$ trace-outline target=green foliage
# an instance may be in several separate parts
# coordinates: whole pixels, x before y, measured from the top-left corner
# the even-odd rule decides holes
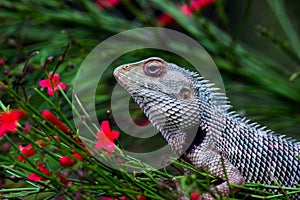
[[[30,133],[26,134],[19,130],[16,135],[5,136],[0,142],[2,146],[7,142],[12,146],[9,152],[0,152],[0,166],[2,170],[0,180],[4,182],[6,188],[0,190],[0,195],[6,198],[27,197],[35,199],[51,199],[60,195],[72,200],[79,191],[82,199],[95,199],[101,196],[107,196],[117,198],[124,195],[133,200],[139,195],[152,199],[171,199],[178,198],[182,189],[188,196],[193,192],[207,192],[211,185],[219,182],[212,177],[195,169],[187,163],[175,161],[172,167],[162,170],[155,170],[121,153],[123,159],[132,167],[144,170],[139,174],[132,174],[122,171],[113,170],[97,161],[92,155],[83,153],[84,162],[78,162],[75,167],[65,170],[59,164],[59,158],[63,155],[72,155],[73,150],[87,152],[74,139],[49,123],[43,123],[44,118],[40,114],[42,110],[49,109],[76,133],[72,119],[72,106],[70,99],[74,80],[77,70],[87,54],[100,42],[112,35],[128,29],[150,26],[161,26],[157,20],[158,13],[168,13],[175,19],[171,27],[187,34],[198,41],[210,53],[221,72],[227,92],[234,107],[239,113],[274,129],[299,139],[300,119],[300,68],[300,44],[297,30],[292,22],[300,19],[290,19],[283,0],[273,1],[265,0],[283,33],[279,35],[273,28],[262,24],[256,30],[258,34],[284,53],[291,62],[287,67],[264,52],[260,52],[239,40],[240,31],[231,30],[231,24],[236,22],[229,16],[228,6],[232,6],[230,2],[219,0],[206,10],[196,12],[191,16],[184,15],[179,8],[180,2],[162,0],[142,1],[144,0],[130,1],[124,0],[115,8],[98,8],[93,1],[78,0],[72,1],[42,1],[20,0],[16,1],[2,0],[0,4],[0,57],[5,63],[0,74],[1,87],[0,96],[3,108],[23,108],[29,114],[26,123],[34,125]],[[99,121],[110,118],[105,112],[110,109],[110,95],[115,81],[112,76],[113,69],[118,65],[138,60],[156,54],[182,66],[189,67],[185,60],[163,51],[142,51],[132,52],[115,61],[105,73],[96,93],[96,104]],[[41,89],[38,82],[54,71],[61,75],[61,80],[68,85],[67,90],[48,98],[46,89]],[[277,199],[285,195],[276,195],[265,192],[265,189],[276,186],[265,186],[248,182],[245,187],[240,187],[241,191],[235,198],[269,198]],[[42,160],[52,172],[67,172],[73,185],[67,188],[53,175],[49,178],[35,168],[37,160]],[[39,153],[36,157],[26,159],[27,165],[17,161],[18,145],[25,145],[31,143]],[[240,28],[246,23],[249,12],[256,12],[250,9],[253,4],[251,0],[243,2],[246,7]],[[27,180],[29,173],[37,173],[48,180],[36,183]],[[50,137],[48,148],[40,148],[35,141]],[[182,174],[179,169],[185,168],[196,173],[192,175]],[[136,120],[141,114],[135,108],[132,115]],[[286,191],[299,192],[299,189],[282,188]],[[54,140],[53,135],[58,135],[61,141]],[[130,145],[131,140],[125,140],[124,145]],[[169,181],[175,176],[177,181]],[[84,177],[79,175],[84,170]],[[154,170],[148,173],[146,169]],[[40,54],[32,53],[36,51]]]

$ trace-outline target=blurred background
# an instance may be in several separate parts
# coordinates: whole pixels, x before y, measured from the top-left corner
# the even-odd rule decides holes
[[[195,39],[209,52],[220,71],[224,82],[227,94],[236,111],[242,116],[245,116],[279,133],[286,134],[300,139],[300,66],[299,15],[300,2],[296,0],[264,0],[260,1],[246,0],[186,0],[178,1],[156,0],[83,0],[63,1],[59,0],[43,1],[19,0],[14,1],[2,0],[0,4],[0,58],[2,62],[0,79],[5,82],[7,77],[13,79],[14,87],[20,87],[18,93],[24,93],[32,105],[41,110],[45,108],[40,97],[33,92],[32,88],[38,87],[38,81],[45,76],[45,72],[49,72],[56,68],[61,77],[62,82],[68,84],[67,93],[71,96],[74,79],[77,71],[87,54],[102,41],[111,36],[125,30],[142,27],[164,27],[179,31]],[[136,51],[115,61],[106,71],[98,87],[96,96],[98,120],[108,119],[113,121],[110,112],[110,97],[113,87],[116,83],[112,75],[114,68],[121,64],[136,61],[155,54],[181,66],[187,65],[184,61],[166,52],[148,51]],[[132,115],[138,123],[144,123],[144,119],[137,105],[131,102]],[[4,92],[0,92],[1,100],[10,105],[17,104]],[[28,68],[21,83],[17,82],[26,61]],[[70,108],[65,107],[64,113],[72,120],[72,114]],[[39,51],[38,55],[31,55],[35,51]]]

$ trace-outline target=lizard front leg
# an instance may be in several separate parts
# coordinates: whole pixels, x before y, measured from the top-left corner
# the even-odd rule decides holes
[[[231,190],[235,193],[239,189],[230,186],[227,184],[241,185],[245,185],[245,179],[237,169],[236,167],[231,164],[228,160],[222,158],[222,156],[216,152],[211,150],[204,153],[204,154],[196,151],[192,153],[188,156],[192,163],[194,165],[201,170],[209,172],[212,175],[218,178],[221,178],[224,182],[210,189],[211,193],[213,193],[215,197],[225,196],[229,196]],[[210,200],[214,199],[212,195],[207,192],[199,197],[199,200]]]

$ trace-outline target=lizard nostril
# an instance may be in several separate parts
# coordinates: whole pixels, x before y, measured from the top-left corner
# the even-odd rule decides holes
[[[129,67],[131,66],[127,65],[122,68],[127,71],[131,68]]]

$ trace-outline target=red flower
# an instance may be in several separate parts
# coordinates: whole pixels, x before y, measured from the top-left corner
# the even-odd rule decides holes
[[[162,14],[158,16],[157,20],[160,25],[162,26],[166,26],[173,22],[174,20],[172,16],[166,13],[162,13]]]
[[[59,176],[59,178],[60,182],[67,186],[68,185],[70,184],[70,181],[66,179],[67,178],[63,176]]]
[[[29,157],[33,156],[36,152],[32,147],[32,145],[31,144],[27,144],[29,145],[22,147],[24,146],[19,146],[19,150],[27,157],[29,158]],[[20,162],[24,161],[25,164],[26,162],[26,161],[22,155],[19,155],[18,157],[18,161]]]
[[[191,1],[191,3],[192,7],[196,10],[200,9],[204,9],[205,8],[213,3],[214,3],[215,0],[195,0]]]
[[[95,153],[94,151],[86,147],[84,148],[92,155],[96,154]]]
[[[70,128],[66,126],[57,118],[48,110],[43,110],[42,112],[42,116],[50,122],[59,129],[64,132],[69,132],[70,130]]]
[[[188,16],[192,15],[193,12],[190,6],[186,4],[185,4],[181,6],[181,12],[186,15]]]
[[[45,180],[45,178],[41,176],[34,173],[31,173],[30,175],[29,173],[28,180],[31,180],[37,182],[41,180]],[[40,171],[42,171],[45,175],[50,176],[51,174],[49,170],[41,163],[43,162],[39,162],[37,165]]]
[[[59,141],[59,137],[55,135],[55,136],[52,137],[57,141]]]
[[[6,141],[6,142],[3,143],[1,147],[0,152],[3,151],[1,152],[8,153],[10,150],[11,144],[10,143]]]
[[[190,197],[192,197],[189,199],[193,200],[197,200],[198,199],[200,195],[196,192],[192,192]]]
[[[62,157],[59,160],[59,161],[61,165],[61,166],[66,167],[75,165],[77,161],[73,159],[66,155]],[[82,161],[84,161],[83,157],[79,154],[75,152],[74,154],[73,152],[73,156],[79,160]]]
[[[47,146],[47,142],[45,140],[39,139],[38,141],[37,139],[37,144],[41,147],[46,147]]]
[[[68,156],[66,155],[62,157],[59,159],[59,161],[61,166],[66,167],[72,166],[76,164],[76,161],[75,161]]]
[[[136,199],[141,200],[146,200],[148,198],[144,197],[146,196],[136,195]]]
[[[5,133],[10,132],[15,132],[17,129],[18,120],[19,120],[25,116],[26,114],[24,111],[20,110],[13,110],[15,111],[10,111],[1,113],[0,116],[0,138],[1,140]]]
[[[6,62],[2,59],[0,59],[0,65],[4,65],[5,63]]]
[[[42,162],[40,162],[36,165],[39,167],[40,171],[42,171],[45,175],[50,176],[51,174],[49,170],[47,170],[49,169],[45,167]]]
[[[77,137],[75,138],[75,142],[79,144],[80,146],[85,147],[84,143]]]
[[[82,161],[84,161],[83,157],[79,154],[75,152],[74,154],[73,152],[73,156],[79,160]]]
[[[99,199],[104,200],[115,200],[119,199],[123,200],[127,200],[129,199],[125,196],[121,196],[117,198],[106,197],[102,197]]]
[[[28,175],[28,180],[37,182],[41,180],[45,180],[43,177],[38,175],[34,173],[32,173]]]
[[[185,4],[181,6],[181,12],[186,15],[188,16],[192,15],[193,12],[198,10],[200,9],[204,9],[211,4],[214,3],[215,0],[193,0],[189,3],[191,4]]]
[[[99,9],[108,8],[112,8],[116,6],[116,5],[120,3],[120,0],[97,0],[95,3],[97,7],[101,8]]]
[[[101,131],[99,132],[97,132],[97,136],[99,140],[100,141],[97,141],[95,145],[96,149],[101,149],[105,146],[108,151],[112,152],[114,151],[115,145],[113,141],[119,137],[119,132],[114,130],[115,131],[111,131],[110,125],[108,121],[103,121],[101,124]]]
[[[123,163],[123,160],[120,158],[118,158],[116,159],[119,164]]]
[[[66,85],[64,83],[60,82],[60,78],[59,74],[54,74],[52,77],[52,73],[49,73],[48,78],[40,81],[39,84],[41,87],[49,89],[48,90],[48,94],[51,96],[53,96],[55,91],[60,89],[57,87],[59,86],[64,90],[66,89]]]
[[[25,133],[29,133],[31,129],[31,124],[27,123],[23,126],[23,132]]]
[[[48,144],[48,142],[45,140],[52,141],[51,140],[49,137],[44,138],[47,140],[38,139],[40,140],[37,140],[37,144],[41,147],[46,147]],[[57,141],[59,141],[58,135],[57,137],[56,135],[52,137]]]

